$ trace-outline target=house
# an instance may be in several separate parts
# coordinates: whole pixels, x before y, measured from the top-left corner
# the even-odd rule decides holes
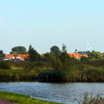
[[[8,60],[18,60],[23,61],[27,59],[28,59],[29,55],[27,54],[5,54],[3,61],[4,59],[4,61],[6,60],[10,61]]]
[[[81,54],[77,52],[77,48],[75,51],[75,53],[68,53],[69,56],[80,60],[81,57],[89,57],[85,54]]]
[[[5,61],[26,61],[24,60],[29,59],[29,54],[5,54],[4,58],[2,59]],[[42,54],[39,56],[44,57],[44,55]]]

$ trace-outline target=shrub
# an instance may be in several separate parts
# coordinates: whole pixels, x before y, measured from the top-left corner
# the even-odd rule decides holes
[[[64,71],[57,70],[53,70],[49,69],[49,70],[42,71],[39,75],[38,78],[41,80],[39,81],[48,82],[61,82],[65,81],[65,75]]]
[[[10,69],[10,64],[7,62],[0,62],[0,69]]]

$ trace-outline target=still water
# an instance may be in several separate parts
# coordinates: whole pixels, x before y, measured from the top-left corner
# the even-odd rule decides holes
[[[85,92],[92,93],[95,95],[100,94],[103,98],[104,96],[104,83],[49,83],[33,82],[10,82],[8,83],[0,82],[0,91],[4,91],[13,92],[19,94],[25,94],[32,97],[46,100],[58,102],[64,103],[69,102],[73,102],[73,101],[75,98],[79,100],[79,101],[83,99],[83,96]]]

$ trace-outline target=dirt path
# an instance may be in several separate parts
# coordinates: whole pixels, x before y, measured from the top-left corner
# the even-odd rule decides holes
[[[0,99],[0,104],[15,104],[13,103],[3,99]]]

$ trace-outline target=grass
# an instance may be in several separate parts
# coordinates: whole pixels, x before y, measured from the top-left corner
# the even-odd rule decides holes
[[[32,98],[28,97],[30,96],[25,95],[21,95],[7,92],[1,92],[0,90],[0,98],[3,99],[10,101],[10,102],[14,102],[16,104],[60,104],[62,103],[57,103],[43,100]]]
[[[63,63],[58,60],[57,61],[54,65],[52,63],[52,66],[50,61],[50,65],[48,62],[15,62],[0,62],[0,81],[8,82],[9,81],[35,81],[52,82],[104,82],[104,61],[95,61],[90,63],[89,61],[84,62],[76,61],[75,64],[73,60],[69,60],[69,62],[67,63]]]
[[[100,95],[95,96],[91,95],[90,95],[87,93],[85,93],[84,96],[84,100],[82,104],[104,104],[104,98],[100,97]],[[81,104],[80,102],[79,104]]]

